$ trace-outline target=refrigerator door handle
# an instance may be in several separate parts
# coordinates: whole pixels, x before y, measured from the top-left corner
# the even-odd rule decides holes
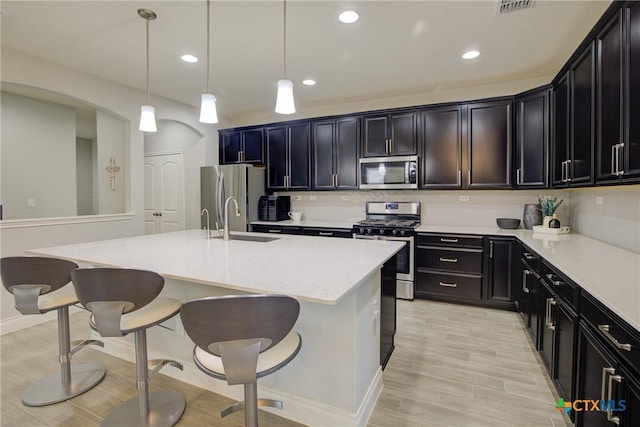
[[[218,199],[216,205],[216,214],[218,221],[221,226],[221,228],[225,228],[223,213],[224,199],[224,174],[220,169],[218,176],[216,186],[216,194]]]

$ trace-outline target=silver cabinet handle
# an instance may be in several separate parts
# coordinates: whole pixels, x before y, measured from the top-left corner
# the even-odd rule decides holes
[[[545,308],[545,325],[548,329],[550,326],[550,320],[549,322],[550,316],[550,303],[552,299],[553,298],[548,298],[546,299]]]
[[[516,172],[517,172],[516,182],[519,186],[520,185],[522,184],[521,175],[521,168],[518,168]]]
[[[620,143],[619,145],[618,143],[618,153],[617,157],[616,157],[619,163],[618,162],[617,170],[619,175],[624,175],[625,171],[624,170],[624,160],[623,162],[624,156],[624,151],[622,150],[624,147],[624,143]],[[622,166],[620,166],[620,163],[622,163]]]
[[[445,258],[441,257],[438,259],[442,262],[457,263],[458,261],[458,259],[452,258]]]
[[[553,332],[555,329],[555,325],[553,319],[552,305],[553,306],[555,306],[557,303],[554,298],[551,298],[549,302],[549,318],[548,329],[552,330]]]
[[[616,156],[617,158],[617,150],[618,144],[615,144],[611,146],[611,174],[613,175],[617,175],[617,168],[615,165],[617,161]]]
[[[494,242],[492,241],[490,241],[490,252],[489,257],[492,258],[493,258],[494,246]]]
[[[612,388],[613,384],[612,384],[614,380],[621,384],[622,382],[622,377],[619,375],[609,375],[608,386],[607,401],[611,402],[612,398]],[[616,425],[620,425],[620,417],[613,415],[611,409],[607,407],[607,419],[611,422],[615,423]]]
[[[471,184],[471,171],[469,168],[468,170],[467,176],[468,180],[468,186],[472,185]]]
[[[322,236],[333,236],[333,232],[319,232],[319,235]]]
[[[456,288],[458,284],[454,283],[439,282],[439,285],[445,287]]]
[[[606,381],[607,374],[615,375],[615,369],[612,367],[603,367],[602,369],[601,386],[601,401],[605,400],[607,380]]]
[[[389,139],[389,153],[393,153],[393,140],[391,139]]]
[[[443,242],[454,243],[458,243],[459,240],[455,238],[450,239],[444,238],[440,238],[440,241]]]
[[[602,324],[603,325],[598,325],[598,329],[619,349],[629,351],[631,351],[631,345],[627,343],[621,343],[614,337],[610,334],[610,325]]]
[[[527,252],[526,252],[522,254],[527,260],[531,260],[536,259],[534,258],[536,257],[531,254]]]
[[[572,161],[573,160],[567,160],[567,182],[571,182],[572,180],[570,170],[570,165]]]
[[[522,288],[525,293],[529,293],[529,289],[526,287],[527,277],[529,273],[530,275],[530,271],[524,268],[523,273]]]
[[[458,180],[457,184],[462,185],[461,170],[458,170]]]
[[[561,286],[564,282],[557,280],[554,279],[554,275],[552,274],[547,274],[546,277],[550,280],[552,285],[557,286]]]
[[[269,229],[268,232],[271,233],[280,233],[283,231],[279,229]]]

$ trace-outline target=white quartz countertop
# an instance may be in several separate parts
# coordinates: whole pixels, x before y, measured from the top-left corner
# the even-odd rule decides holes
[[[350,221],[337,221],[315,220],[308,220],[304,219],[299,222],[295,222],[291,220],[275,221],[252,221],[251,224],[254,225],[279,226],[304,227],[333,228],[347,229],[351,229],[358,220]]]
[[[238,240],[206,239],[202,230],[190,230],[180,232],[166,233],[30,250],[31,254],[56,257],[99,266],[145,269],[156,271],[164,277],[249,292],[289,295],[301,300],[325,304],[335,304],[340,298],[348,293],[366,277],[377,270],[403,246],[404,242],[322,238],[307,236],[282,235],[269,242],[255,242]],[[231,235],[250,235],[266,237],[264,233],[235,233]]]
[[[526,229],[506,230],[493,227],[421,225],[417,232],[461,234],[468,234],[488,236],[514,236],[614,312],[640,332],[640,254],[617,247],[579,234],[572,233],[561,235],[551,235],[535,233]]]

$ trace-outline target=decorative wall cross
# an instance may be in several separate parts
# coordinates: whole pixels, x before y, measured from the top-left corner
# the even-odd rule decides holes
[[[114,157],[111,157],[109,163],[108,167],[106,167],[106,171],[110,173],[110,186],[112,191],[115,191],[115,173],[119,171],[120,167],[116,165]]]

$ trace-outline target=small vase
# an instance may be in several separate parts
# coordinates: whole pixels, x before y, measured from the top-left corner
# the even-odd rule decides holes
[[[542,215],[540,210],[538,204],[525,204],[524,206],[523,221],[523,225],[525,229],[532,229],[532,225],[540,225],[542,222]]]
[[[542,224],[543,227],[548,228],[549,228],[549,224],[550,222],[553,218],[553,216],[549,216],[551,215],[547,216],[544,216]]]

